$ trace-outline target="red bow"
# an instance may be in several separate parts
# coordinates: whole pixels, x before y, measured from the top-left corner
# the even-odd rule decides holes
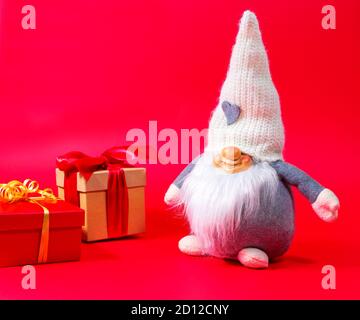
[[[127,150],[126,147],[114,147],[107,150],[100,156],[96,157],[92,157],[78,151],[74,151],[70,152],[58,157],[56,161],[58,168],[68,174],[75,172],[80,172],[85,178],[87,180],[91,177],[92,173],[99,170],[104,170],[115,167],[120,168],[128,168],[134,166],[128,162],[130,161],[135,163],[136,158],[135,154]]]
[[[64,189],[65,193],[65,200],[78,206],[80,205],[79,195],[77,189],[77,171],[87,180],[90,178],[93,172],[100,170],[109,170],[107,197],[107,215],[108,237],[112,238],[127,234],[128,218],[128,192],[125,177],[124,168],[135,167],[130,163],[136,163],[136,156],[124,147],[114,147],[107,150],[100,156],[96,157],[92,157],[78,151],[69,152],[57,158],[57,167],[65,173]]]

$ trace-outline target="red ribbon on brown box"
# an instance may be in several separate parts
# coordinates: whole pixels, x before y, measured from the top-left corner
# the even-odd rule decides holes
[[[128,190],[125,178],[124,168],[130,168],[135,167],[127,160],[135,160],[136,156],[124,147],[114,147],[107,150],[100,156],[96,157],[92,157],[78,151],[69,152],[57,158],[57,168],[64,171],[65,177],[64,183],[65,201],[80,206],[79,194],[77,190],[77,175],[78,171],[87,181],[95,171],[102,170],[109,170],[107,196],[107,229],[109,238],[116,238],[127,234],[128,228],[128,211],[129,207],[128,194]]]

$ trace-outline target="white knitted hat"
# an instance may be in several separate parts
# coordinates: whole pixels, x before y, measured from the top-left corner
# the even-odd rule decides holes
[[[282,159],[282,153],[284,142],[284,131],[281,116],[279,97],[271,77],[267,55],[261,36],[257,19],[254,13],[246,10],[241,18],[239,30],[233,50],[226,79],[222,87],[218,106],[213,113],[209,126],[208,149],[218,151],[224,147],[231,146],[239,147],[241,151],[263,161],[271,161]]]

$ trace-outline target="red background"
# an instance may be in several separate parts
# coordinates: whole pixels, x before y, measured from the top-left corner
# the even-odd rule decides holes
[[[21,267],[0,269],[0,298],[234,298],[359,298],[359,215],[356,200],[360,174],[358,169],[360,128],[359,124],[358,85],[360,47],[358,17],[360,13],[360,2],[355,0],[330,1],[337,9],[337,30],[325,30],[321,26],[321,8],[329,1],[202,0],[104,1],[70,0],[55,1],[37,0],[2,0],[0,4],[0,126],[1,133],[0,162],[0,181],[29,178],[36,179],[43,185],[54,187],[54,163],[57,155],[76,149],[95,155],[111,146],[125,143],[125,133],[133,127],[147,130],[148,120],[158,120],[158,128],[206,128],[211,110],[216,104],[222,82],[225,76],[240,17],[244,9],[251,9],[257,14],[269,56],[273,78],[280,94],[286,134],[285,159],[309,172],[312,176],[337,193],[341,202],[340,219],[334,224],[326,224],[316,217],[308,203],[296,192],[297,230],[293,246],[284,258],[265,271],[254,271],[217,259],[188,257],[177,252],[177,240],[187,232],[186,223],[168,211],[161,201],[166,188],[183,166],[179,165],[148,165],[147,207],[148,233],[139,238],[85,245],[81,262],[37,266],[37,290],[21,290]],[[321,267],[328,263],[337,269],[337,289],[329,291],[321,289]],[[33,4],[37,11],[37,30],[21,29],[21,6]]]

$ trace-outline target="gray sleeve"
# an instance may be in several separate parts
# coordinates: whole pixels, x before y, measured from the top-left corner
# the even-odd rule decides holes
[[[174,181],[173,184],[179,188],[179,190],[182,186],[188,174],[192,171],[196,164],[200,156],[199,156],[196,158],[183,169],[183,170]]]
[[[319,193],[325,188],[307,174],[295,166],[280,160],[269,163],[276,171],[281,178],[286,182],[297,187],[302,194],[308,199],[310,203],[314,203],[319,195]]]

